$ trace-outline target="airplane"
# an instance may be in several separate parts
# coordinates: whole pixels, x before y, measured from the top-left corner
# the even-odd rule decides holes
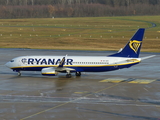
[[[57,73],[67,73],[65,77],[70,78],[71,77],[71,73],[75,73],[76,76],[81,76],[81,72],[103,72],[117,70],[125,68],[128,68],[141,62],[141,60],[147,59],[156,56],[154,55],[150,56],[141,58],[139,58],[140,50],[142,45],[142,41],[144,36],[145,28],[141,28],[137,30],[137,31],[129,41],[123,49],[114,54],[106,56],[56,56],[23,56],[17,57],[6,63],[5,65],[14,71],[18,73],[18,76],[21,76],[21,71],[41,71],[41,74],[47,76],[55,76],[59,74]]]

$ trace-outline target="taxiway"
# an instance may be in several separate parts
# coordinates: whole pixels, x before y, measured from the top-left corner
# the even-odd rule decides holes
[[[13,58],[20,56],[27,55],[66,55],[70,56],[74,55],[85,56],[105,56],[115,52],[97,51],[80,51],[58,50],[47,50],[25,49],[0,49],[0,120],[69,120],[159,120],[160,118],[160,54],[156,53],[156,57],[151,58],[143,61],[139,64],[128,69],[124,69],[116,71],[109,72],[95,73],[82,73],[82,77],[77,77],[73,74],[72,78],[66,78],[64,74],[60,74],[55,77],[50,77],[42,76],[40,72],[22,72],[22,76],[17,76],[17,74],[5,66],[3,65]],[[147,56],[155,54],[155,53],[141,53],[140,57],[141,56]]]

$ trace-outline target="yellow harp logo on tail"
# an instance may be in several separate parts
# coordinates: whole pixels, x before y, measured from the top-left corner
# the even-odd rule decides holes
[[[129,45],[132,50],[133,50],[136,54],[141,44],[141,41],[133,40],[134,41],[130,41]]]

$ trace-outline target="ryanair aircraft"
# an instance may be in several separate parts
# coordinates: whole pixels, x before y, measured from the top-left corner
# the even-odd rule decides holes
[[[63,73],[67,73],[66,76],[67,78],[71,78],[71,73],[75,72],[76,76],[81,76],[81,72],[101,72],[117,70],[124,68],[128,68],[141,62],[141,60],[149,58],[154,56],[143,57],[145,58],[139,58],[139,55],[141,47],[145,29],[144,28],[140,28],[134,35],[126,45],[126,46],[117,53],[107,56],[102,56],[104,57],[98,56],[87,56],[89,57],[83,56],[23,56],[12,59],[10,62],[6,63],[6,66],[10,68],[14,71],[18,73],[19,77],[21,75],[20,71],[41,71],[42,75],[53,76],[54,76],[61,72]]]

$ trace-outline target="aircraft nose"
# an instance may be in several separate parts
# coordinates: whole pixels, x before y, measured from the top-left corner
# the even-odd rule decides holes
[[[10,64],[8,61],[5,65],[6,67],[10,67],[9,63]]]

